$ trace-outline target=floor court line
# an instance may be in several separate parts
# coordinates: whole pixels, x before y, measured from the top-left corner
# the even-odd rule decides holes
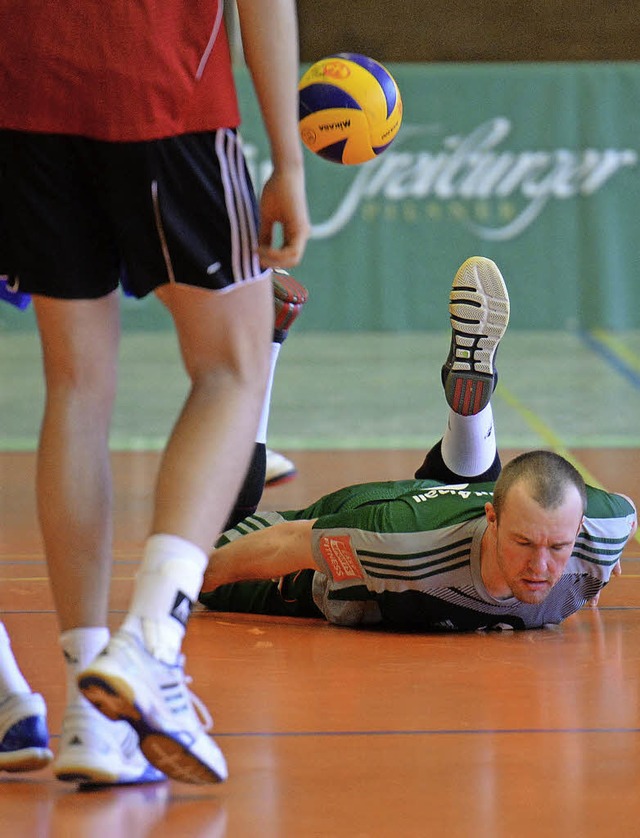
[[[408,729],[323,731],[319,730],[307,731],[254,731],[226,732],[216,731],[215,736],[216,740],[231,739],[282,739],[335,738],[343,739],[369,737],[404,737],[485,736],[542,735],[607,734],[619,734],[640,733],[640,727],[570,727],[568,728],[518,728],[434,729],[406,730]],[[53,734],[50,738],[54,740],[59,738],[59,734]]]
[[[640,355],[629,348],[630,347],[613,334],[601,328],[597,328],[590,331],[595,339],[603,344],[632,369],[640,373]]]
[[[580,473],[585,481],[595,488],[607,489],[566,447],[560,437],[535,413],[522,402],[507,388],[501,385],[499,396],[523,418],[527,425],[539,435],[554,451],[562,456],[572,464]],[[640,530],[634,534],[634,540],[640,544]]]
[[[629,381],[636,389],[640,389],[640,359],[619,340],[609,333],[601,329],[595,329],[589,332],[580,332],[581,339],[589,349],[602,358],[619,374]]]
[[[504,401],[519,414],[533,431],[557,453],[561,455],[576,467],[586,481],[596,488],[604,488],[594,475],[581,463],[576,459],[566,447],[560,437],[547,425],[545,421],[529,408],[510,390],[501,384],[500,391],[495,395]]]
[[[613,734],[640,733],[640,727],[576,727],[574,728],[512,728],[506,729],[494,728],[460,729],[383,730],[341,731],[278,731],[274,732],[264,731],[246,731],[238,733],[230,733],[216,732],[216,739],[249,738],[308,738],[312,737],[335,738],[365,737],[422,736],[426,737],[437,736],[500,736],[540,734],[564,735],[569,734]]]

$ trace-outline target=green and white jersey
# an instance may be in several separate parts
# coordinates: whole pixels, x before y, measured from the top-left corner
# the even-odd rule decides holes
[[[486,528],[484,505],[492,496],[494,483],[444,485],[427,479],[406,481],[360,484],[331,493],[306,509],[282,514],[285,519],[317,518],[313,531],[313,555],[325,572],[315,574],[313,585],[314,600],[330,622],[346,625],[378,623],[418,630],[470,630],[496,627],[533,628],[562,621],[592,598],[608,581],[628,539],[637,512],[625,498],[589,487],[587,515],[564,573],[541,605],[524,604],[514,597],[500,600],[491,596],[483,585],[480,569],[480,543]]]

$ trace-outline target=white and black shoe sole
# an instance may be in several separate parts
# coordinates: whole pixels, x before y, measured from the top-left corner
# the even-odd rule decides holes
[[[452,333],[449,355],[443,367],[443,383],[448,404],[456,413],[467,416],[477,414],[489,403],[495,384],[495,353],[509,322],[510,305],[508,292],[501,273],[494,262],[484,257],[471,257],[465,261],[456,274],[450,294],[449,310]]]

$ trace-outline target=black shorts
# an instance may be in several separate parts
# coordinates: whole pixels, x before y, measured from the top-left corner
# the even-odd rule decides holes
[[[263,276],[257,255],[257,203],[239,138],[233,129],[220,130],[136,143],[112,143],[72,136],[0,131],[0,272],[17,277],[20,291],[66,299],[90,299],[105,296],[121,283],[127,292],[140,298],[169,281],[220,291]]]

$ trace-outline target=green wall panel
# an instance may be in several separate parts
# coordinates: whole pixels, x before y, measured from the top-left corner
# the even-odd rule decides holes
[[[311,290],[310,300],[296,330],[405,331],[442,328],[442,309],[455,268],[471,254],[495,258],[506,276],[513,302],[512,326],[533,329],[595,328],[632,329],[640,327],[640,166],[640,63],[602,63],[570,64],[390,64],[402,92],[405,111],[403,126],[393,146],[377,159],[359,167],[342,167],[305,153],[313,235],[297,275]],[[266,140],[247,72],[241,67],[237,75],[243,118],[242,135],[256,182],[261,185],[270,167]],[[124,328],[166,328],[168,320],[157,302],[124,301]],[[18,328],[32,325],[32,315],[16,312],[0,306],[0,328]]]

